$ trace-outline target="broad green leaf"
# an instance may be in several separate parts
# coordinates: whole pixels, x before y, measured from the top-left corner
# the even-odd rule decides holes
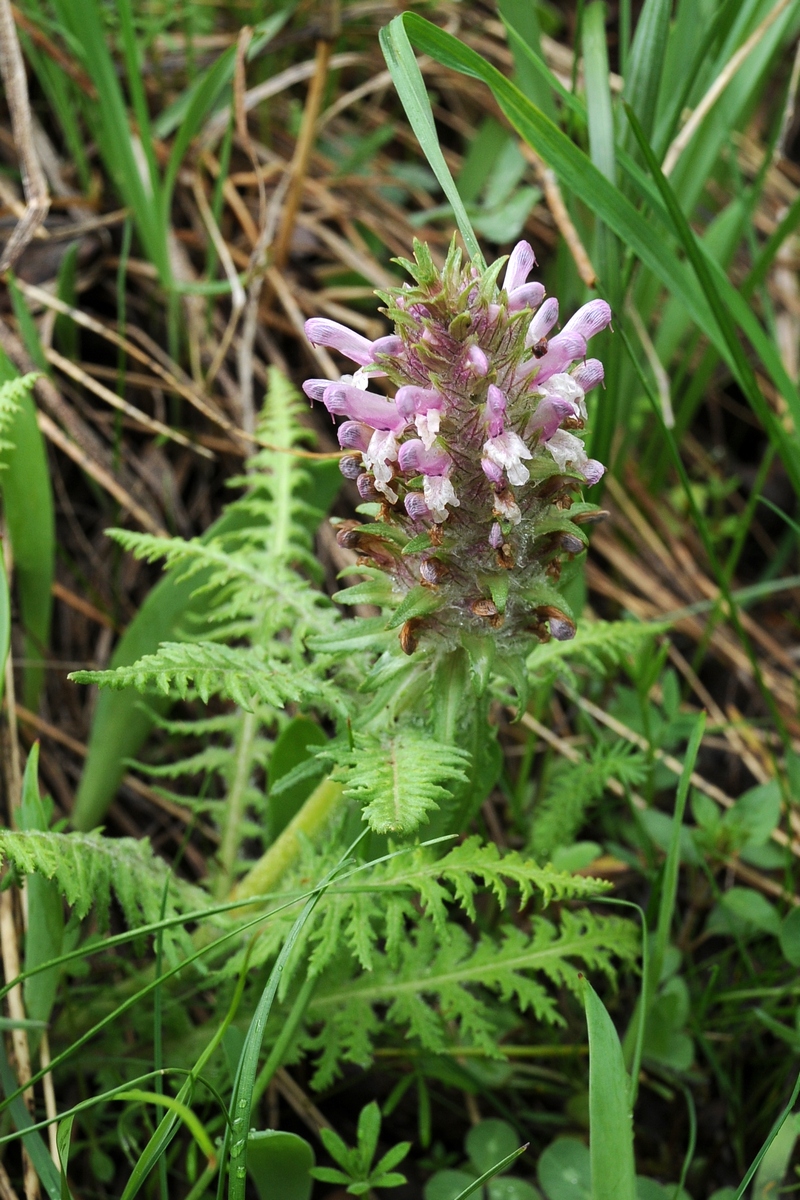
[[[24,971],[33,971],[42,964],[57,958],[62,953],[64,926],[63,904],[57,885],[41,873],[35,872],[27,876],[27,899],[28,927],[25,942]],[[38,776],[39,746],[35,742],[27,761],[23,782],[19,824],[21,830],[48,830],[53,807],[49,800],[44,801],[39,797]],[[32,1019],[48,1023],[55,999],[60,973],[58,966],[37,973],[25,981],[24,990],[26,1012]]]
[[[756,1174],[753,1185],[752,1200],[771,1200],[779,1194],[786,1175],[800,1130],[800,1114],[793,1113],[786,1119],[763,1158]]]
[[[783,918],[779,933],[779,940],[782,952],[787,961],[793,966],[800,966],[800,908],[794,908]]]
[[[72,1200],[67,1178],[71,1136],[74,1118],[70,1116],[61,1121],[57,1128],[56,1140],[60,1167],[61,1193],[61,1200]]]
[[[564,1137],[557,1139],[546,1148],[538,1160],[537,1171],[539,1183],[549,1200],[592,1200],[591,1179],[591,1159],[589,1150],[584,1143],[574,1138]]]
[[[512,1126],[506,1121],[495,1118],[490,1118],[481,1121],[470,1129],[465,1140],[465,1148],[469,1158],[479,1174],[489,1169],[494,1163],[512,1153],[519,1145],[519,1138]]]
[[[590,1155],[591,1159],[592,1200],[636,1200],[632,1118],[630,1099],[630,1081],[624,1064],[622,1050],[615,1028],[603,1004],[588,981],[584,980],[584,996],[589,1042]]]
[[[295,1133],[275,1130],[250,1131],[247,1142],[247,1169],[261,1200],[310,1200],[313,1182],[309,1172],[315,1162],[314,1152],[309,1142]]]
[[[46,448],[36,420],[36,407],[30,395],[24,395],[5,440],[14,448],[0,451],[0,487],[13,554],[16,585],[22,625],[25,632],[24,653],[27,660],[44,660],[49,642],[55,557],[55,517]],[[24,667],[22,700],[26,707],[36,710],[45,670],[35,665]],[[0,384],[19,378],[19,373],[0,348]]]

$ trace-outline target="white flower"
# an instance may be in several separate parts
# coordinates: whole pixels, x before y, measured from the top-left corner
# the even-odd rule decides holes
[[[438,434],[440,426],[440,409],[431,407],[425,413],[418,413],[414,419],[418,434],[426,449],[430,450]]]
[[[460,506],[460,502],[449,479],[443,476],[423,476],[423,494],[425,502],[431,513],[434,522],[440,524],[446,520],[449,515],[446,505],[450,504],[454,508]]]
[[[374,430],[367,449],[363,455],[363,464],[365,468],[373,473],[376,489],[384,494],[391,503],[397,503],[397,494],[388,485],[394,474],[391,463],[397,460],[399,447],[396,437],[392,431]]]
[[[568,465],[579,472],[588,459],[583,442],[573,434],[567,431],[558,429],[545,445],[562,471],[566,470]]]
[[[368,375],[365,373],[363,368],[359,368],[354,374],[343,374],[339,382],[349,384],[361,390],[367,390],[370,382]]]
[[[488,439],[483,448],[483,456],[499,467],[504,468],[510,483],[517,485],[523,485],[529,480],[530,473],[520,460],[532,458],[532,454],[521,438],[511,430],[495,437]]]

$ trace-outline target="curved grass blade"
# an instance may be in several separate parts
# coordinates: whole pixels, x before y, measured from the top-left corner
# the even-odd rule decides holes
[[[401,14],[380,31],[380,43],[387,65],[413,131],[452,208],[469,256],[480,264],[485,265],[471,222],[441,150],[425,85],[404,26],[404,18]]]
[[[483,1185],[502,1172],[524,1153],[529,1148],[529,1143],[525,1143],[490,1168],[455,1196],[453,1200],[465,1200],[483,1188]]]

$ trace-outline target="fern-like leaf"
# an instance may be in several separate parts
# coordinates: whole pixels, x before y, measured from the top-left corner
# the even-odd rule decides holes
[[[313,1086],[328,1087],[344,1061],[368,1064],[376,1037],[394,1026],[397,1036],[410,1037],[422,1047],[436,1054],[456,1044],[479,1048],[489,1057],[502,1058],[502,1019],[498,1020],[496,1001],[514,1002],[519,1012],[530,1011],[536,1019],[559,1026],[565,1023],[551,990],[565,987],[577,994],[580,970],[599,970],[611,976],[613,957],[634,958],[638,946],[634,924],[618,918],[564,911],[559,927],[542,917],[534,918],[530,935],[508,924],[498,937],[484,935],[475,943],[461,926],[449,924],[447,941],[441,944],[431,923],[424,922],[403,941],[398,963],[383,953],[375,953],[372,970],[349,980],[336,979],[337,967],[318,989],[307,1011],[307,1020],[324,1022],[312,1045],[321,1050]]]
[[[173,642],[163,643],[155,654],[144,656],[132,665],[106,671],[79,671],[69,677],[79,683],[94,683],[118,689],[131,686],[140,691],[168,695],[173,693],[184,699],[193,691],[206,703],[212,694],[231,700],[249,712],[257,702],[281,709],[288,700],[312,697],[320,702],[326,699],[334,706],[339,702],[336,693],[311,674],[270,658],[262,647],[232,647],[208,641],[191,643]]]
[[[344,784],[345,794],[364,804],[363,817],[375,832],[408,834],[414,831],[426,818],[429,811],[438,807],[438,801],[449,796],[448,783],[466,781],[465,769],[470,758],[463,750],[431,740],[426,734],[412,729],[405,729],[381,740],[356,733],[354,750],[340,748],[333,752],[339,768],[337,775]]]
[[[561,759],[556,762],[548,780],[546,790],[534,809],[529,850],[542,862],[559,847],[569,844],[578,832],[588,807],[601,796],[609,780],[613,778],[630,787],[640,784],[646,775],[647,765],[642,752],[621,741],[610,744],[600,743],[593,747],[588,758],[575,763]]]
[[[130,928],[159,921],[165,885],[167,889],[167,915],[204,907],[208,903],[205,893],[176,879],[163,860],[154,855],[147,839],[105,838],[98,833],[63,833],[33,830],[21,832],[0,830],[0,857],[22,874],[38,873],[53,881],[78,918],[84,918],[93,907],[100,926],[106,925],[112,893],[117,898]]]

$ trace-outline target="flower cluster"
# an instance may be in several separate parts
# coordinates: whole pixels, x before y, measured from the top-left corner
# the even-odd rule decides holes
[[[304,384],[305,393],[344,421],[338,427],[342,473],[355,481],[367,511],[379,518],[374,526],[346,523],[338,532],[339,543],[359,551],[363,565],[387,571],[404,601],[401,643],[411,653],[424,635],[453,642],[491,629],[495,640],[507,643],[524,632],[562,639],[574,636],[575,625],[557,588],[563,558],[583,551],[586,539],[581,527],[599,511],[578,499],[582,485],[598,482],[604,466],[587,456],[581,436],[586,420],[585,394],[603,380],[603,364],[586,356],[588,340],[611,322],[610,306],[598,298],[581,307],[558,333],[559,306],[539,282],[526,282],[536,260],[529,243],[522,241],[508,257],[484,269],[463,261],[454,245],[441,272],[424,244],[415,244],[415,263],[404,263],[415,282],[381,295],[396,332],[373,342],[334,321],[314,318],[305,323],[309,342],[337,350],[358,367],[337,382],[313,378]]]

